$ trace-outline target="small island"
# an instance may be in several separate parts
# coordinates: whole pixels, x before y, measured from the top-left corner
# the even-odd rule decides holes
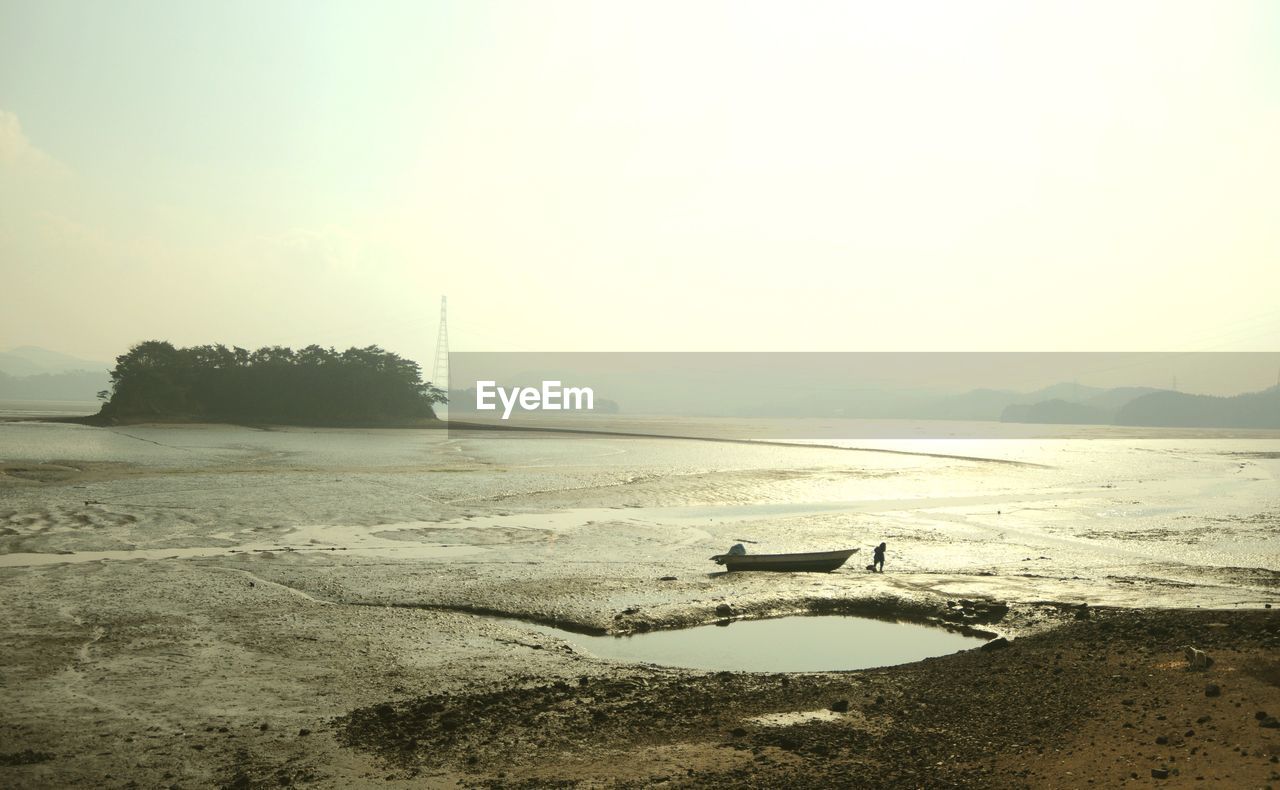
[[[110,374],[111,388],[98,394],[105,402],[98,414],[76,420],[91,425],[162,421],[247,423],[339,427],[419,427],[439,424],[433,406],[447,401],[444,391],[422,380],[420,365],[376,346],[341,350],[313,345],[297,350],[280,346],[263,347],[255,351],[218,344],[179,348],[168,342],[153,340],[137,344],[119,358]]]

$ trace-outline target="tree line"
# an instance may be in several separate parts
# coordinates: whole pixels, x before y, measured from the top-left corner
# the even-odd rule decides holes
[[[99,416],[111,418],[154,417],[272,422],[286,424],[372,424],[434,418],[433,404],[446,402],[445,392],[429,383],[423,383],[419,364],[375,346],[338,350],[311,345],[297,351],[283,346],[266,346],[255,351],[218,344],[178,348],[168,342],[152,340],[138,344],[119,357],[110,375],[111,388],[98,394],[106,402]]]

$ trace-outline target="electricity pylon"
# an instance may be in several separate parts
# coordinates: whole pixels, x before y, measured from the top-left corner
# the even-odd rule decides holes
[[[447,393],[448,389],[449,351],[447,320],[447,296],[442,296],[440,312],[440,319],[437,338],[436,353],[431,383]]]

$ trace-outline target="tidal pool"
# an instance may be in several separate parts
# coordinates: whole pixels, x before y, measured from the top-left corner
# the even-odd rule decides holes
[[[773,619],[732,621],[727,625],[708,625],[685,629],[654,631],[624,636],[589,636],[547,626],[518,623],[520,627],[557,637],[599,658],[712,671],[805,672],[852,670],[901,664],[978,647],[988,641],[984,638],[964,635],[943,628],[849,616],[793,616]]]

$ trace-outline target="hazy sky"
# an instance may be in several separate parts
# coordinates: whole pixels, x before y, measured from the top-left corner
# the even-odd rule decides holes
[[[28,343],[105,359],[148,337],[188,343],[382,345],[431,364],[440,294],[448,293],[455,350],[1280,350],[1280,2],[796,3],[164,2],[0,1],[0,349]]]

